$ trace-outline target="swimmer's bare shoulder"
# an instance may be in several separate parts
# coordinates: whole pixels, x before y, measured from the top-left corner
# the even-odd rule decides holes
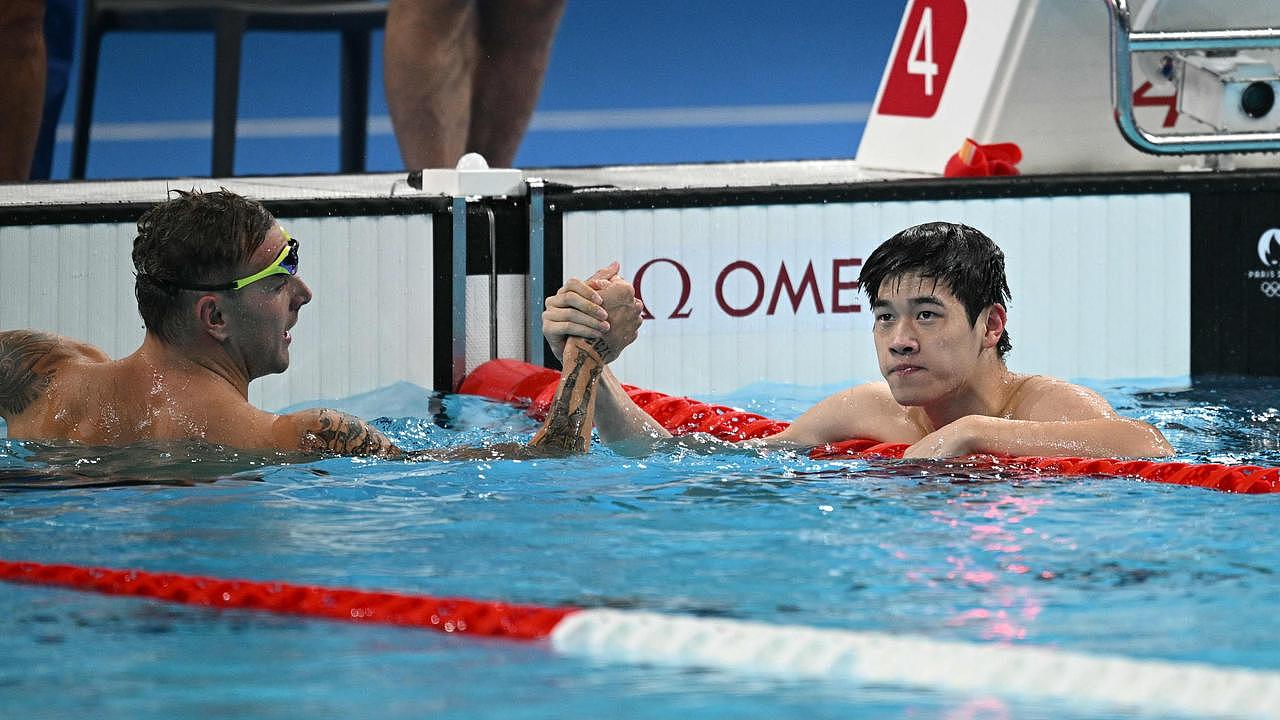
[[[1004,416],[1010,419],[1046,422],[1078,421],[1119,417],[1111,404],[1095,391],[1058,378],[1042,375],[1025,376],[1009,401]]]
[[[854,438],[863,438],[886,442],[913,442],[924,435],[917,423],[913,422],[906,410],[894,400],[886,382],[874,382],[856,386],[827,397],[801,415],[784,432],[767,439],[766,444],[780,444],[809,447],[830,442],[837,442]]]
[[[287,450],[300,450],[307,453],[370,456],[394,458],[402,457],[404,453],[382,433],[366,421],[354,415],[330,409],[309,409],[287,415],[279,416],[274,423],[272,433],[278,447]]]
[[[21,415],[43,398],[55,376],[75,366],[110,362],[109,356],[95,346],[51,333],[29,330],[0,331],[0,415],[9,421]]]

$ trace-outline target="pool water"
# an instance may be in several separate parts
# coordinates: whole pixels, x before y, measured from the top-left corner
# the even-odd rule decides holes
[[[0,441],[0,558],[141,569],[556,605],[610,607],[927,636],[931,638],[1055,647],[1093,653],[1280,670],[1280,539],[1274,531],[1280,496],[1244,496],[1122,479],[1004,478],[925,465],[811,460],[795,453],[694,450],[675,443],[641,460],[597,447],[590,455],[557,460],[409,462],[289,456],[170,444],[106,450]],[[632,665],[560,656],[544,642],[511,642],[239,611],[222,611],[0,583],[0,715],[17,718],[330,717],[561,718],[1039,718],[1158,717],[1132,709],[852,683],[780,680],[728,672]],[[1125,415],[1146,419],[1164,430],[1183,460],[1280,464],[1280,385],[1270,381],[1221,379],[1183,387],[1144,382],[1096,387]],[[527,439],[537,425],[516,409],[470,397],[432,398],[418,388],[399,386],[329,404],[370,417],[408,449],[483,445]],[[833,389],[759,384],[719,400],[785,420]]]

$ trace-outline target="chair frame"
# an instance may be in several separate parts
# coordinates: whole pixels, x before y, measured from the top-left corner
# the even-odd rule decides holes
[[[340,172],[355,173],[364,171],[366,156],[372,31],[384,28],[387,2],[349,0],[341,2],[273,2],[269,0],[88,0],[85,12],[80,71],[72,153],[71,179],[85,178],[101,42],[106,33],[116,31],[170,31],[213,32],[215,37],[214,94],[211,177],[234,176],[234,163],[238,98],[243,37],[248,30],[301,31],[309,32],[334,31],[341,33],[340,86]]]

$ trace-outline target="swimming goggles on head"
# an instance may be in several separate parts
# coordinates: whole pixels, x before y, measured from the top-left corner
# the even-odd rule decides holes
[[[276,275],[296,275],[299,269],[298,242],[285,232],[285,236],[288,241],[274,261],[264,269],[246,277],[235,280],[229,283],[214,284],[182,283],[176,281],[156,279],[162,284],[182,289],[208,291],[240,290],[257,281]]]

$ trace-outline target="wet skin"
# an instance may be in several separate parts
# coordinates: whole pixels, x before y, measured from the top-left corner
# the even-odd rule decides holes
[[[141,441],[198,439],[237,447],[298,449],[298,441],[281,438],[276,416],[252,407],[246,400],[250,380],[285,369],[289,361],[290,328],[297,322],[300,308],[312,299],[311,291],[299,277],[277,274],[236,291],[184,292],[192,294],[190,325],[201,327],[180,344],[164,343],[149,332],[137,352],[116,362],[91,345],[43,333],[30,334],[24,339],[7,332],[9,352],[0,353],[11,359],[17,350],[43,345],[42,351],[26,359],[27,371],[38,377],[39,390],[30,403],[20,409],[11,407],[5,414],[11,438],[66,439],[88,445],[118,445]],[[245,276],[271,264],[288,241],[279,226],[275,224],[243,266],[229,270],[228,277]]]
[[[299,276],[273,275],[235,291],[199,291],[191,302],[188,331],[178,343],[164,342],[149,332],[137,352],[116,362],[91,345],[35,330],[0,332],[0,415],[7,421],[10,438],[71,441],[88,446],[115,446],[151,440],[195,440],[232,447],[425,459],[508,456],[543,456],[587,449],[591,432],[592,393],[600,362],[632,340],[640,319],[633,291],[625,282],[599,283],[615,328],[584,346],[580,357],[595,364],[577,375],[576,390],[551,412],[540,443],[531,449],[487,448],[407,454],[359,417],[325,408],[278,416],[253,407],[247,399],[249,381],[263,375],[283,371],[290,362],[291,329],[313,294]],[[243,266],[227,273],[228,277],[245,277],[267,267],[277,258],[288,240],[277,224]]]

